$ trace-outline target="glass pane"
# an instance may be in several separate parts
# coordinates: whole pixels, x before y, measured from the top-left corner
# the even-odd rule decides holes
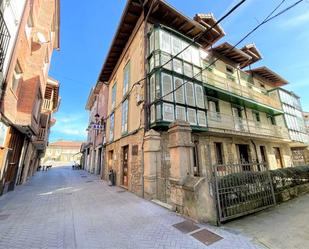
[[[124,74],[123,89],[123,95],[125,95],[127,93],[129,84],[130,72],[130,62],[128,62],[125,67],[124,70]]]
[[[173,89],[172,76],[165,73],[162,73],[162,96],[166,96],[162,99],[169,101],[173,101]]]
[[[160,47],[162,51],[169,53],[171,53],[170,34],[167,32],[163,30],[160,30]]]
[[[182,52],[182,56],[184,60],[190,63],[192,62],[191,50],[191,46],[188,45],[190,44],[186,42],[182,42],[182,48],[184,51]]]
[[[196,125],[197,121],[196,123],[196,110],[194,109],[188,108],[187,111],[187,118],[188,122],[192,125]]]
[[[201,69],[197,67],[193,67],[193,77],[197,80],[202,81],[202,74]]]
[[[182,49],[182,42],[178,37],[172,36],[172,53],[173,55],[177,55],[178,56],[177,57],[181,58],[181,54],[178,55],[176,54],[180,53]]]
[[[201,111],[197,111],[198,123],[199,126],[204,126],[204,128],[207,124],[206,123],[206,116],[205,112]]]
[[[188,77],[192,78],[193,76],[193,72],[192,65],[187,63],[184,63],[184,74]]]
[[[152,105],[150,109],[150,114],[151,112],[150,118],[151,116],[150,121],[152,123],[156,122],[155,121],[155,114],[156,116],[155,109],[155,105]]]
[[[161,110],[161,106],[159,103],[156,107],[156,120],[161,120],[162,118]]]
[[[172,70],[172,67],[171,56],[167,54],[163,53],[161,53],[161,65],[164,65],[163,67],[169,70]],[[167,63],[166,65],[163,64]]]
[[[203,87],[200,85],[195,84],[195,89],[196,103],[199,108],[205,108],[204,95],[203,91]]]
[[[178,73],[182,74],[183,73],[182,70],[182,61],[178,59],[173,59],[173,70]]]
[[[149,72],[151,72],[154,68],[154,56],[151,56],[150,60],[149,58]]]
[[[163,119],[164,121],[168,121],[170,122],[174,121],[174,105],[172,104],[163,103]]]
[[[150,79],[150,102],[153,102],[155,99],[156,94],[155,83],[155,77],[153,74]]]
[[[180,106],[176,106],[176,119],[186,121],[186,114],[185,107]]]
[[[151,54],[154,50],[154,32],[152,32],[149,37],[149,54]]]
[[[194,65],[199,66],[200,66],[200,60],[199,49],[198,49],[194,47],[191,48],[192,54],[192,61]]]
[[[175,96],[175,100],[177,103],[181,103],[184,104],[185,102],[184,95],[184,91],[183,80],[177,77],[174,77]]]
[[[186,102],[188,105],[195,106],[195,98],[194,93],[193,84],[192,82],[188,82],[185,84],[186,96]]]

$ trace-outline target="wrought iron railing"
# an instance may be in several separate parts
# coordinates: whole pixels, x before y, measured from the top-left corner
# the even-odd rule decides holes
[[[272,137],[288,139],[289,135],[287,129],[283,127],[276,125],[267,124],[248,119],[239,118],[232,115],[221,113],[207,111],[208,123],[208,128],[228,130],[235,132],[254,134],[260,136],[270,136]]]
[[[4,71],[3,70],[4,63],[6,56],[10,40],[10,36],[8,28],[6,24],[2,13],[0,11],[0,72]]]

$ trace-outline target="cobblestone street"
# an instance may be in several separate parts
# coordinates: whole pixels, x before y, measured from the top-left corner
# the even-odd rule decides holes
[[[190,249],[199,248],[261,248],[251,242],[249,238],[234,233],[221,228],[199,225],[202,229],[204,227],[224,238],[207,247],[189,234],[185,234],[171,226],[185,219],[151,202],[142,199],[118,187],[110,187],[96,177],[79,170],[73,170],[69,167],[58,167],[47,171],[39,172],[29,182],[4,196],[0,197],[0,248],[7,249],[20,248],[24,249],[47,248],[115,248],[119,249],[126,248],[186,248]]]

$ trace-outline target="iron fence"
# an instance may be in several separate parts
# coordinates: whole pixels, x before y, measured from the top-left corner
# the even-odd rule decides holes
[[[275,205],[275,197],[272,183],[266,163],[259,163],[251,162],[253,163],[231,164],[213,165],[213,169],[215,180],[216,197],[217,201],[218,219],[221,222],[245,215],[256,212],[269,207]]]

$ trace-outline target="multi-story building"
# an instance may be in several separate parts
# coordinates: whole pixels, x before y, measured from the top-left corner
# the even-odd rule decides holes
[[[203,179],[211,180],[212,174],[213,165],[249,164],[253,162],[265,163],[269,169],[292,166],[291,140],[284,116],[284,103],[274,94],[274,89],[280,88],[289,82],[267,67],[250,68],[263,57],[253,43],[239,49],[226,42],[217,46],[212,46],[225,35],[220,25],[210,28],[217,21],[212,14],[198,14],[192,19],[188,18],[164,1],[144,1],[128,0],[116,33],[98,79],[99,84],[108,86],[108,103],[105,107],[107,112],[105,134],[106,138],[103,167],[105,180],[110,169],[115,170],[117,184],[141,196],[170,204],[177,207],[181,206],[180,210],[188,215],[196,217],[198,212],[206,211],[202,216],[209,212],[203,208],[191,214],[192,203],[185,204],[183,191],[197,191]],[[205,184],[204,198],[207,192],[210,197],[208,201],[213,198],[212,188]],[[243,170],[248,170],[252,166],[244,166]],[[191,201],[198,196],[193,194]]]
[[[48,139],[49,127],[56,121],[50,117],[52,113],[57,110],[59,102],[59,98],[58,94],[59,84],[56,80],[49,78],[48,74],[51,56],[54,49],[59,49],[59,0],[49,0],[45,1],[37,0],[29,0],[24,2],[24,8],[20,3],[12,4],[17,1],[2,1],[11,5],[11,12],[15,14],[14,6],[22,9],[16,13],[22,13],[14,44],[11,50],[11,57],[10,57],[3,83],[3,91],[1,97],[1,108],[2,134],[2,153],[0,157],[1,181],[0,188],[2,193],[13,189],[15,185],[23,183],[35,172],[41,157],[44,153]],[[51,106],[46,106],[48,101]]]
[[[74,141],[58,140],[58,141],[50,143],[47,147],[45,154],[41,161],[43,165],[51,163],[57,164],[59,163],[63,164],[67,163],[71,163],[73,164],[75,162],[79,163],[80,161],[81,155],[80,150],[82,143],[83,142],[78,141]]]

